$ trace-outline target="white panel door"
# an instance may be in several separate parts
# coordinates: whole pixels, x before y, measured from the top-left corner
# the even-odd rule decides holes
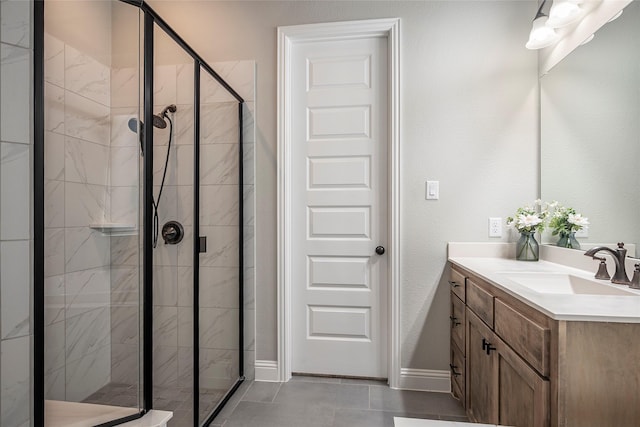
[[[376,253],[376,246],[387,246],[387,39],[382,36],[299,43],[293,49],[291,113],[292,117],[292,245],[292,372],[375,377],[387,377],[386,332],[387,255]]]

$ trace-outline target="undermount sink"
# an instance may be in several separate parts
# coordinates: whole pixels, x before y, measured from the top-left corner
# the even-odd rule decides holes
[[[505,273],[505,277],[520,285],[538,293],[549,294],[603,295],[624,296],[640,296],[640,295],[620,288],[597,282],[577,276],[565,273],[535,272],[515,272],[513,273]]]

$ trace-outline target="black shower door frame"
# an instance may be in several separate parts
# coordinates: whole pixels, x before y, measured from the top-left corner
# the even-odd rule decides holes
[[[193,411],[194,427],[199,427],[199,258],[203,248],[199,237],[200,191],[200,92],[201,70],[203,70],[219,83],[238,103],[239,136],[237,154],[239,160],[238,195],[239,211],[238,244],[239,268],[238,276],[239,318],[239,349],[238,353],[239,377],[201,426],[209,426],[217,415],[244,380],[243,292],[244,272],[243,169],[243,113],[244,99],[156,12],[145,1],[137,0],[118,0],[139,8],[144,14],[143,41],[143,79],[143,123],[153,123],[154,49],[154,29],[156,24],[194,60],[194,174],[193,305],[193,345],[194,349],[193,368],[194,388]],[[33,131],[34,143],[34,215],[34,254],[34,327],[34,426],[45,426],[45,381],[44,364],[45,358],[44,243],[45,156],[44,137],[45,133],[44,88],[44,0],[34,0],[33,12],[34,32],[34,102],[33,109],[34,127]],[[153,132],[144,132],[143,181],[143,251],[142,364],[142,410],[137,414],[103,423],[95,427],[110,427],[140,418],[153,408],[153,309],[152,305],[153,295],[153,208]]]

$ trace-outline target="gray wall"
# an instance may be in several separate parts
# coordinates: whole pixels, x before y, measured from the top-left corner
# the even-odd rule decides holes
[[[256,129],[256,359],[276,360],[276,86],[277,26],[388,17],[401,17],[402,90],[401,94],[402,206],[402,265],[401,278],[402,368],[448,369],[448,292],[445,276],[447,241],[487,241],[488,216],[508,216],[519,206],[536,198],[538,193],[537,54],[523,48],[537,7],[535,1],[251,1],[171,1],[151,0],[150,4],[204,57],[222,61],[255,59],[257,64]],[[423,199],[426,178],[441,181],[441,200],[428,202]]]
[[[30,229],[31,223],[32,189],[31,166],[33,134],[31,130],[32,120],[32,46],[31,1],[1,1],[0,6],[1,33],[0,38],[0,130],[0,342],[0,426],[29,426],[31,417],[32,361],[31,353],[32,341],[31,309],[33,277],[31,273],[33,236]]]

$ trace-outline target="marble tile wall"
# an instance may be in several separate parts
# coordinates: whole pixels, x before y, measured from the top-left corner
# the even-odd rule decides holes
[[[110,178],[111,138],[110,67],[56,38],[45,34],[45,272],[45,305],[46,315],[45,338],[45,358],[46,398],[79,402],[111,381],[111,300],[110,237],[90,228],[91,224],[109,222],[111,205]]]
[[[31,292],[33,280],[32,273],[32,252],[33,236],[30,230],[32,206],[31,176],[32,126],[32,58],[31,1],[14,1],[2,0],[0,4],[0,426],[29,426],[31,422],[32,368],[32,329]]]

